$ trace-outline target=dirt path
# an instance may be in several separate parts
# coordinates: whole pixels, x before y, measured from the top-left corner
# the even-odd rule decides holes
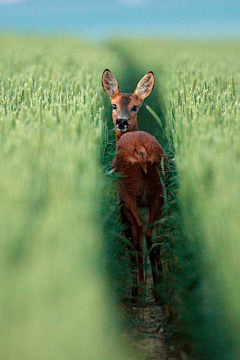
[[[144,307],[132,307],[132,315],[134,319],[134,325],[130,333],[132,337],[134,345],[142,352],[145,360],[182,360],[182,357],[177,356],[174,347],[168,344],[166,337],[164,323],[164,317],[163,312],[160,306],[156,305],[154,301],[150,299]]]
[[[175,346],[171,342],[167,328],[163,311],[161,307],[157,305],[152,296],[150,291],[149,291],[146,298],[146,302],[143,306],[131,305],[124,309],[128,313],[127,316],[131,324],[127,335],[132,337],[132,341],[134,345],[143,355],[143,360],[191,360],[182,352],[177,350]]]

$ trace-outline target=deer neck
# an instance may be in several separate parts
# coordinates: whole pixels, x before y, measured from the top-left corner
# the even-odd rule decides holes
[[[131,132],[138,131],[138,127],[137,124],[135,125],[131,128],[129,128],[124,132],[119,131],[116,127],[115,129],[116,139],[117,142],[119,140],[122,135],[128,132]]]

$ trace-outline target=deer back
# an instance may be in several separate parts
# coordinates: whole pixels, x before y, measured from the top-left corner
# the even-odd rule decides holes
[[[163,161],[167,164],[167,156],[155,137],[143,131],[136,131],[124,134],[118,141],[116,146],[117,154],[113,162],[113,166],[115,171],[123,176],[120,181],[120,195],[126,193],[134,198],[140,199],[144,196],[150,197],[152,193],[158,192],[162,193],[163,190],[158,170],[163,173],[162,169]]]

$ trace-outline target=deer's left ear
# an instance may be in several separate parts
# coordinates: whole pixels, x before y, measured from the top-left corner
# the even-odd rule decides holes
[[[142,100],[146,98],[146,97],[150,95],[154,87],[154,75],[152,71],[150,71],[140,80],[134,92],[134,94],[137,94]]]

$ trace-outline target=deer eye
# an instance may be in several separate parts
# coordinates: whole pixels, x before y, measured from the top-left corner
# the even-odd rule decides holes
[[[114,110],[118,109],[117,108],[117,105],[116,104],[112,104],[113,111]]]
[[[133,106],[131,110],[131,111],[136,112],[138,108],[137,106]]]

